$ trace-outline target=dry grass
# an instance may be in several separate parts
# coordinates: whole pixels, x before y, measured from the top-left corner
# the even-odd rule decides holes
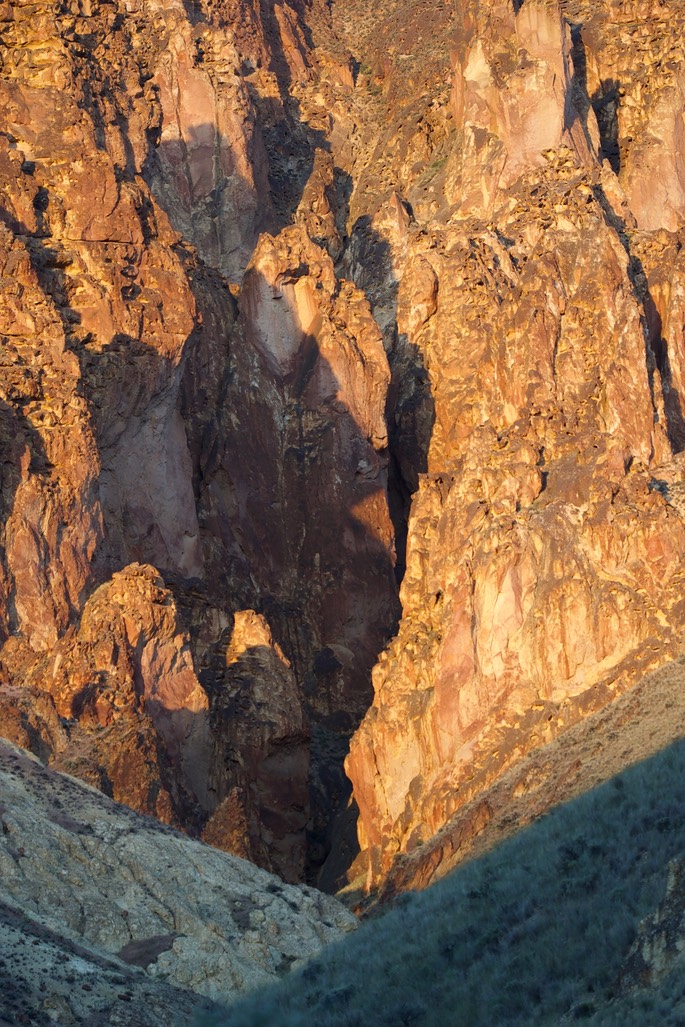
[[[464,1027],[511,1025],[558,1025],[575,1022],[631,1027],[685,1023],[685,983],[680,956],[658,989],[632,992],[620,984],[621,970],[641,921],[657,907],[663,897],[670,860],[685,854],[685,741],[672,739],[684,732],[685,668],[681,660],[647,679],[626,696],[527,761],[526,787],[516,797],[515,775],[508,782],[515,803],[561,781],[572,791],[608,778],[457,869],[428,890],[403,896],[393,908],[266,994],[257,996],[210,1022],[238,1027],[315,1025],[323,1027],[426,1025]]]

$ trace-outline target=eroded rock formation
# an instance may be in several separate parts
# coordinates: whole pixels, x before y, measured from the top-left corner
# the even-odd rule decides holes
[[[591,23],[592,50],[584,48],[584,10],[527,2],[517,10],[505,4],[463,5],[456,26],[451,99],[455,139],[444,151],[443,196],[450,209],[393,222],[381,210],[375,221],[388,240],[388,271],[377,287],[380,301],[396,279],[398,348],[417,350],[428,374],[434,425],[425,434],[425,471],[412,498],[400,632],[374,670],[375,703],[354,739],[348,765],[360,811],[369,883],[381,881],[396,854],[429,840],[473,794],[470,783],[481,767],[494,778],[525,752],[564,728],[563,708],[582,694],[586,711],[676,652],[682,623],[681,565],[685,536],[677,494],[682,477],[680,403],[677,387],[683,355],[681,330],[670,327],[681,244],[664,229],[678,226],[676,177],[666,164],[663,185],[641,206],[630,156],[612,168],[606,105],[609,78],[620,80],[629,122],[645,76],[615,39],[650,35],[655,65],[674,42],[660,11],[647,10],[639,31],[628,9],[596,11]],[[654,111],[655,151],[678,151],[677,128]],[[679,92],[668,88],[669,117],[680,118]],[[684,56],[678,47],[667,80],[676,79]],[[670,283],[663,292],[651,285],[663,274]]]
[[[280,231],[285,212],[275,213],[267,174],[279,181],[273,146],[269,165],[257,109],[268,133],[288,111],[287,84],[310,79],[299,14],[285,7],[263,24],[255,8],[255,33],[233,36],[228,7],[76,2],[59,6],[29,3],[2,6],[2,179],[4,414],[2,597],[4,732],[136,807],[240,852],[294,880],[326,857],[330,810],[344,803],[350,790],[341,766],[348,739],[369,705],[369,671],[397,621],[393,534],[387,506],[386,356],[364,295],[333,270],[341,249],[334,168],[328,155],[298,151],[293,193],[304,190],[301,225]]]
[[[124,800],[293,879],[317,872],[344,831],[332,823],[350,798],[344,756],[360,812],[361,856],[352,875],[375,889],[397,856],[427,841],[509,766],[676,654],[683,622],[683,327],[683,3],[460,0],[456,6],[404,0],[258,4],[248,0],[69,0],[0,5],[2,348],[1,726],[6,735]]]

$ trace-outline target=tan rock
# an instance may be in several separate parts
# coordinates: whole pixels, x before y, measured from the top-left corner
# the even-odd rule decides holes
[[[491,813],[465,785],[476,756],[496,774],[567,726],[561,713],[541,729],[536,704],[594,710],[670,654],[682,628],[683,482],[681,223],[682,4],[487,1],[426,9],[425,2],[260,5],[250,0],[69,1],[61,6],[23,2],[1,8],[0,144],[2,299],[2,480],[0,592],[5,731],[127,800],[293,877],[321,863],[331,842],[330,816],[348,802],[341,758],[371,699],[369,673],[396,627],[395,573],[403,577],[403,623],[374,670],[375,698],[349,755],[372,887],[389,871],[394,856],[429,838],[473,799],[477,825]],[[501,732],[519,731],[515,747],[500,757]]]
[[[270,207],[265,150],[249,98],[239,76],[239,57],[229,34],[205,26],[201,34],[193,30],[180,12],[169,38],[168,48],[160,55],[151,84],[157,91],[161,110],[161,125],[152,185],[174,226],[196,245],[202,258],[234,280],[239,279],[255,244],[259,228],[267,222]]]
[[[69,1023],[85,1023],[94,1016],[138,1017],[155,1024],[187,1022],[192,1010],[213,1005],[198,1002],[198,994],[224,1002],[275,979],[296,960],[313,956],[326,944],[355,927],[355,919],[334,900],[308,888],[288,886],[248,863],[180,835],[115,803],[73,778],[50,771],[24,751],[4,741],[0,745],[2,788],[0,859],[1,872],[2,955],[20,966],[21,1000],[34,1012],[49,1010]],[[3,996],[7,1009],[15,989]]]
[[[475,4],[475,14],[465,16],[456,40],[457,58],[452,102],[456,126],[462,138],[462,189],[451,198],[464,212],[489,212],[499,189],[511,185],[527,168],[544,166],[545,152],[563,145],[570,147],[582,163],[592,163],[600,139],[592,111],[583,113],[575,108],[571,51],[571,32],[559,8],[543,2],[522,4],[519,9],[499,3]]]
[[[400,632],[374,671],[375,702],[353,741],[347,766],[361,814],[360,840],[369,851],[370,881],[375,884],[388,871],[395,853],[431,836],[463,802],[459,786],[476,745],[498,746],[490,734],[494,724],[512,725],[537,701],[562,702],[583,692],[605,703],[604,685],[619,690],[630,684],[646,650],[658,665],[679,630],[678,566],[685,541],[682,522],[651,484],[653,467],[670,455],[667,417],[645,361],[645,322],[625,252],[582,179],[566,184],[560,164],[551,163],[545,177],[523,178],[515,190],[517,208],[499,211],[496,238],[487,229],[461,237],[455,228],[410,238],[405,274],[400,284],[399,325],[423,355],[429,376],[435,420],[427,456],[427,469],[412,500]],[[529,187],[539,205],[569,222],[533,235]],[[420,296],[433,297],[422,312]]]
[[[629,202],[632,215],[641,229],[676,231],[683,217],[683,173],[679,156],[682,130],[684,57],[674,24],[683,15],[680,5],[670,10],[657,4],[643,4],[638,7],[606,5],[593,12],[582,32],[587,61],[587,86],[600,121],[602,148],[618,175]],[[646,173],[647,168],[659,170],[657,174]],[[659,89],[652,88],[656,77],[659,81]]]

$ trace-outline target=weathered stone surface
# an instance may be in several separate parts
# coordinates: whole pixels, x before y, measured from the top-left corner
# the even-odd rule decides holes
[[[656,911],[639,925],[637,936],[626,958],[621,971],[621,984],[624,989],[636,989],[657,985],[681,961],[684,945],[685,923],[684,868],[682,859],[675,859],[670,864],[665,896]]]
[[[188,638],[179,622],[174,599],[153,567],[132,564],[94,592],[85,605],[77,630],[66,635],[50,652],[25,671],[21,683],[36,696],[42,693],[50,696],[67,732],[52,748],[47,727],[41,733],[51,761],[102,787],[118,801],[178,824],[213,808],[208,783],[211,746],[208,719],[208,698],[195,676]]]
[[[2,789],[0,852],[3,951],[14,961],[19,976],[3,994],[3,1009],[50,1017],[65,1023],[91,1023],[96,1015],[110,1017],[106,1023],[185,1023],[200,994],[225,1002],[241,992],[266,984],[294,963],[315,954],[325,944],[354,928],[355,919],[334,900],[305,887],[291,887],[244,861],[200,844],[112,802],[73,778],[50,771],[24,751],[4,741],[0,745]]]
[[[584,162],[592,161],[599,145],[599,133],[591,106],[579,111],[574,88],[571,29],[556,4],[529,2],[519,5],[504,3],[463,5],[458,12],[452,101],[462,174],[448,184],[447,197],[464,212],[489,213],[498,190],[514,183],[528,168],[545,166],[545,152],[564,145],[575,151]]]
[[[0,434],[3,443],[0,578],[4,731],[139,806],[257,860],[290,880],[321,865],[332,842],[331,817],[349,798],[341,762],[358,724],[348,764],[361,814],[362,870],[373,887],[389,872],[395,855],[425,841],[460,811],[475,756],[496,777],[537,744],[536,703],[597,709],[673,653],[683,625],[684,483],[682,217],[683,3],[473,0],[453,6],[406,0],[258,4],[250,0],[70,2],[2,5],[0,107],[7,133],[0,143],[3,377]],[[499,730],[524,725],[504,755]],[[402,578],[402,622],[396,631],[396,578]],[[568,726],[553,716],[551,734]]]
[[[230,30],[189,23],[182,3],[177,3],[174,18],[168,7],[165,11],[165,28],[168,33],[168,46],[158,53],[149,87],[157,92],[161,116],[151,187],[177,229],[195,245],[203,259],[235,280],[240,277],[255,244],[260,227],[268,226],[270,207],[266,154],[247,91],[240,76],[240,61]]]
[[[415,841],[394,861],[377,892],[363,902],[383,902],[407,890],[419,890],[447,875],[465,859],[479,857],[556,805],[563,804],[621,773],[625,767],[639,764],[665,751],[680,739],[680,714],[684,701],[685,663],[681,655],[654,672],[642,674],[636,666],[637,685],[619,695],[610,685],[588,690],[559,703],[542,699],[518,715],[490,725],[488,735],[475,744],[458,777],[460,805],[426,843]],[[648,669],[652,655],[649,651],[642,656],[642,667]],[[359,882],[348,892],[359,900]],[[445,785],[445,802],[455,779]]]
[[[216,757],[208,776],[208,786],[214,793],[217,805],[203,831],[203,839],[238,853],[276,871],[288,881],[302,879],[306,862],[305,832],[308,816],[309,728],[304,716],[299,688],[290,663],[274,640],[265,618],[251,611],[238,611],[235,615],[231,637],[225,654],[226,668],[223,686],[212,715]],[[227,842],[226,831],[236,832],[236,827],[241,828],[243,852]]]
[[[682,148],[683,79],[685,61],[677,27],[683,14],[682,4],[625,3],[614,5],[578,5],[583,24],[580,34],[581,48],[578,74],[597,114],[601,138],[601,155],[610,162],[625,192],[632,217],[641,229],[678,231],[682,223],[685,194],[681,154]],[[656,169],[656,174],[645,174],[647,168]]]
[[[304,188],[295,219],[303,224],[311,240],[327,250],[334,262],[343,253],[343,245],[336,221],[335,198],[335,170],[333,158],[327,150],[317,149],[314,155],[312,171]]]
[[[312,787],[322,860],[329,809],[346,800],[343,751],[370,698],[368,674],[397,617],[393,540],[385,493],[387,361],[365,300],[352,285],[337,280],[330,257],[300,229],[262,238],[236,305],[237,286],[262,227],[273,223],[265,149],[253,107],[297,124],[281,90],[312,78],[300,11],[290,7],[269,15],[245,5],[255,33],[230,30],[231,5],[73,2],[63,5],[17,3],[0,21],[0,104],[9,133],[0,150],[4,266],[2,320],[7,387],[1,423],[4,446],[1,593],[5,692],[2,717],[5,732],[138,808],[200,832],[294,878],[302,877]],[[337,258],[341,248],[334,166],[322,149],[302,209],[315,237]],[[249,610],[259,610],[260,640],[231,658]],[[349,64],[330,89],[350,90]],[[326,76],[335,80],[335,55],[328,55]],[[282,181],[271,148],[271,181]],[[296,156],[304,176],[308,153]],[[318,756],[310,762],[311,731]]]
[[[226,554],[225,565],[247,566],[271,631],[291,663],[312,731],[314,833],[322,845],[321,826],[327,810],[345,801],[348,787],[340,769],[348,738],[369,704],[368,671],[393,629],[397,614],[393,538],[387,500],[387,434],[384,416],[389,373],[380,335],[363,296],[351,283],[337,280],[329,254],[310,241],[301,226],[294,226],[273,237],[263,235],[247,270],[240,293],[240,344],[232,354],[233,381],[227,394],[236,400],[209,430],[219,431],[215,468],[202,495],[201,519]]]
[[[295,226],[274,239],[263,236],[244,279],[241,295],[242,324],[256,378],[247,412],[262,431],[249,434],[242,451],[253,468],[281,467],[278,492],[273,493],[271,476],[252,479],[246,501],[265,513],[246,527],[242,548],[255,556],[267,550],[275,592],[304,606],[305,620],[317,633],[322,651],[319,676],[330,681],[312,689],[310,703],[328,715],[357,716],[366,701],[365,688],[346,710],[342,684],[355,665],[368,658],[383,634],[391,629],[395,611],[392,581],[393,543],[385,493],[387,466],[387,433],[384,414],[389,372],[379,333],[362,294],[349,283],[337,280],[329,256]]]
[[[66,1027],[92,1023],[124,1024],[145,1023],[155,1027],[187,1024],[192,1017],[203,1012],[220,1011],[221,1007],[186,990],[152,979],[99,949],[76,942],[59,931],[51,930],[16,906],[1,899],[0,904],[0,951],[3,962],[0,974],[2,985],[2,1024],[26,1023],[46,1025],[58,1022]]]
[[[390,364],[399,381],[393,440],[415,439],[398,459],[401,478],[411,497],[400,631],[374,670],[375,701],[353,742],[347,765],[360,811],[360,838],[368,856],[357,865],[372,886],[388,873],[395,855],[430,839],[465,802],[473,763],[491,761],[493,778],[540,740],[533,732],[504,754],[501,730],[521,722],[537,702],[563,703],[585,694],[585,709],[598,708],[645,670],[669,659],[682,626],[680,563],[685,542],[679,504],[681,431],[679,382],[682,343],[670,320],[679,320],[677,244],[665,233],[631,232],[635,225],[660,226],[633,209],[628,177],[599,162],[608,141],[583,84],[583,24],[572,23],[570,5],[464,5],[457,20],[453,102],[457,132],[455,150],[444,153],[442,208],[411,203],[414,217],[397,217],[397,201],[387,200],[355,231],[353,272],[369,291],[385,322]],[[673,40],[663,22],[649,21],[658,53]],[[597,45],[616,53],[605,9]],[[409,357],[428,374],[407,388]]]

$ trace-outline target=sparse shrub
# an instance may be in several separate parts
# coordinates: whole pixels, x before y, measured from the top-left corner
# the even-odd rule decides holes
[[[578,1022],[596,1027],[667,1027],[685,1024],[685,976],[677,964],[657,989],[622,994],[619,987],[620,969],[641,922],[663,899],[670,859],[685,854],[685,741],[680,743],[550,814],[484,856],[467,863],[427,891],[405,897],[400,907],[369,923],[274,988],[234,1005],[223,1020],[204,1021],[207,1027],[301,1027],[515,1027],[550,1027]]]

